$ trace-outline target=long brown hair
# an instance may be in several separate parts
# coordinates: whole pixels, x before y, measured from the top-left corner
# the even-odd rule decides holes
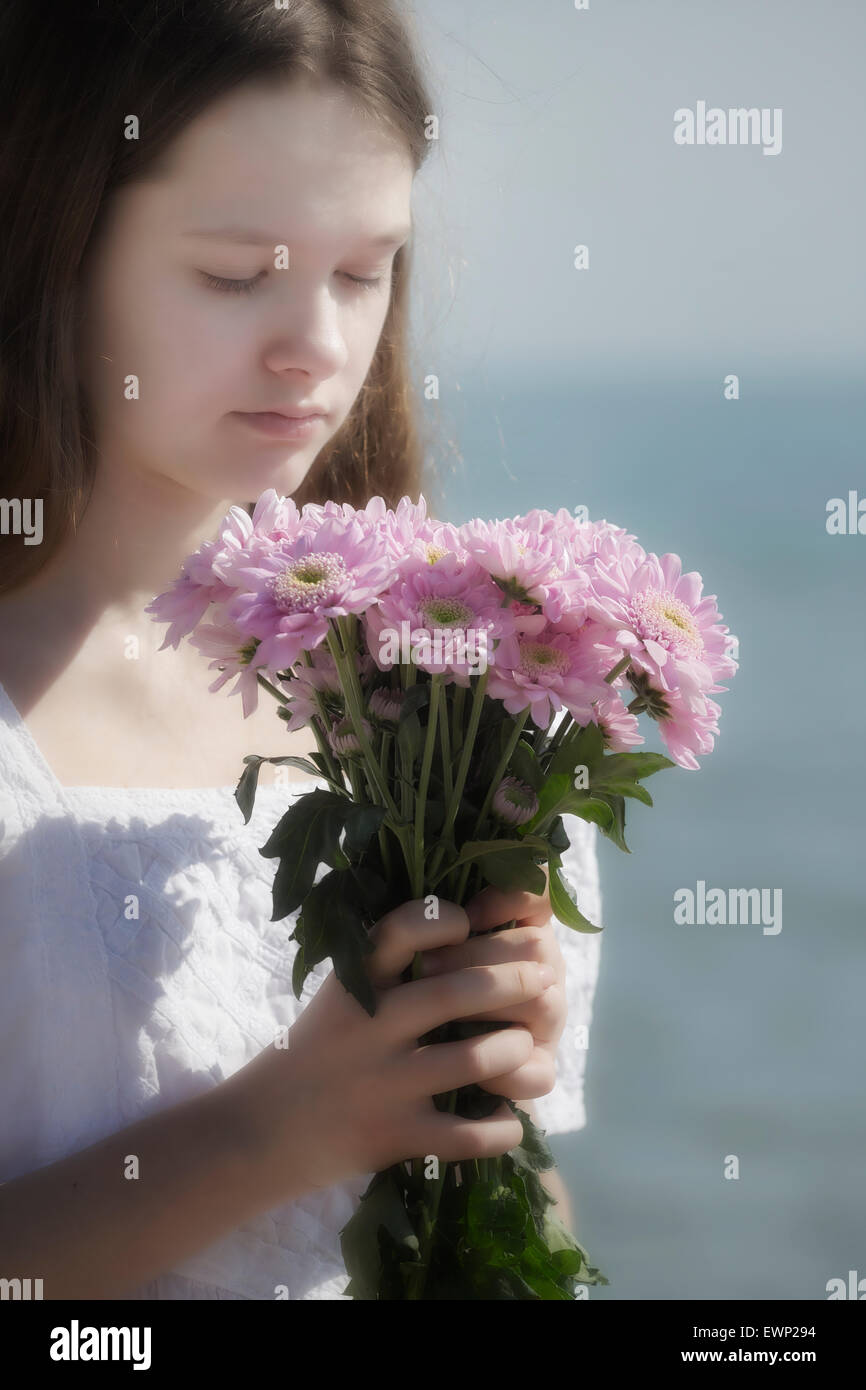
[[[93,424],[78,383],[74,352],[80,269],[113,192],[158,170],[174,138],[212,101],[247,80],[281,81],[306,75],[335,82],[406,143],[416,172],[430,151],[425,127],[432,105],[409,23],[394,0],[286,0],[282,9],[271,0],[82,0],[45,9],[29,0],[2,0],[0,15],[0,219],[4,236],[0,281],[0,499],[43,499],[43,539],[40,545],[0,543],[0,593],[17,588],[41,569],[74,529],[90,499],[97,463]],[[330,499],[359,506],[378,493],[392,506],[405,493],[418,500],[427,441],[419,421],[408,330],[410,241],[394,257],[390,306],[367,378],[346,420],[293,495],[297,505]],[[139,117],[140,139],[124,139],[124,123],[132,112]]]

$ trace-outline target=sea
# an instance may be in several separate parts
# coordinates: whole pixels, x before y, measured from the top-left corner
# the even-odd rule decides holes
[[[431,512],[448,520],[514,516],[533,507],[586,507],[589,517],[621,525],[649,551],[678,553],[685,571],[698,570],[738,643],[739,670],[721,695],[720,735],[699,770],[665,769],[646,782],[655,805],[627,802],[627,854],[599,836],[603,938],[586,1069],[587,1126],[549,1141],[575,1207],[575,1232],[610,1283],[588,1287],[589,1299],[824,1300],[832,1279],[866,1278],[866,837],[864,831],[866,488],[866,404],[862,382],[838,370],[789,370],[757,361],[739,376],[739,398],[726,397],[722,368],[584,370],[572,378],[484,365],[456,373],[433,409],[437,480],[426,493]],[[729,924],[676,921],[675,893],[714,888],[764,889],[779,904],[781,929],[765,930],[767,918]],[[853,534],[827,532],[832,498],[853,506]],[[643,718],[644,747],[665,751],[656,726]],[[863,498],[863,535],[856,530],[859,498]]]

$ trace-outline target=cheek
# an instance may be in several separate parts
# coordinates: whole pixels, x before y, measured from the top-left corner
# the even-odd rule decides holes
[[[115,267],[96,284],[87,304],[87,317],[82,325],[80,357],[82,375],[103,410],[116,418],[120,409],[128,411],[133,376],[137,381],[139,416],[136,428],[146,427],[149,417],[197,397],[206,398],[208,381],[213,381],[215,367],[230,355],[231,345],[228,334],[219,331],[217,316],[203,311],[187,292],[145,273],[131,274]]]
[[[350,379],[350,385],[353,395],[359,390],[366,376],[378,346],[387,316],[388,301],[385,297],[385,303],[358,314],[356,318],[347,320],[344,329],[347,359],[346,371]]]

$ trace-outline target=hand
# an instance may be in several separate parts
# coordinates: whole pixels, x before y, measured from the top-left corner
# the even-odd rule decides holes
[[[518,1102],[547,1094],[554,1088],[556,1077],[555,1056],[567,1017],[565,988],[566,964],[550,920],[552,913],[547,887],[543,895],[518,890],[506,892],[489,885],[464,905],[472,933],[481,933],[459,943],[421,951],[422,978],[472,966],[486,966],[518,961],[531,961],[552,966],[557,982],[536,998],[512,1006],[466,1016],[477,1021],[504,1021],[522,1024],[532,1035],[536,1046],[527,1061],[512,1071],[479,1083],[483,1089]],[[516,926],[487,936],[483,934],[516,918]]]

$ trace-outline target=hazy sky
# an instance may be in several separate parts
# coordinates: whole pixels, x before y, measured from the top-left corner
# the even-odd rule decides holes
[[[859,374],[866,359],[866,277],[863,270],[866,5],[862,0],[658,0],[592,0],[584,12],[568,0],[415,0],[411,6],[432,74],[441,138],[416,183],[417,258],[425,300],[415,317],[422,334],[421,369],[447,373],[456,367],[572,375],[578,371],[682,371]],[[781,152],[765,155],[760,144],[676,145],[674,111],[705,107],[781,109]],[[574,269],[574,247],[589,247],[589,270]]]

